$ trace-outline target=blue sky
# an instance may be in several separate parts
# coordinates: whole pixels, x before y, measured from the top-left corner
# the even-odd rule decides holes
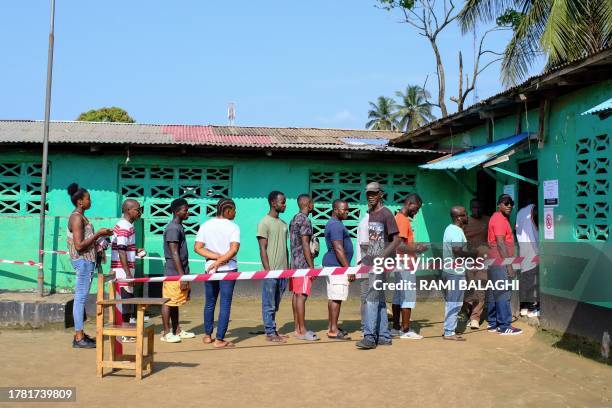
[[[156,0],[104,1],[57,0],[52,115],[53,120],[74,120],[81,111],[111,105],[123,107],[140,123],[227,124],[227,103],[236,102],[236,124],[247,126],[276,126],[362,128],[367,120],[368,103],[381,95],[390,96],[410,83],[421,85],[429,73],[428,89],[435,95],[435,65],[429,44],[407,25],[398,23],[399,15],[375,8],[375,0],[248,1],[218,2],[189,0],[167,1]],[[0,66],[0,119],[43,119],[49,13],[49,0],[2,1],[0,8],[0,48],[3,62]],[[457,51],[462,48],[468,69],[472,53],[472,35],[463,36],[455,25],[439,38],[447,68],[447,97],[457,93]],[[481,99],[500,91],[499,66],[495,64],[483,74],[478,85],[478,94]],[[502,50],[509,35],[500,32],[489,40],[490,48]],[[455,111],[455,103],[448,102],[449,110]]]

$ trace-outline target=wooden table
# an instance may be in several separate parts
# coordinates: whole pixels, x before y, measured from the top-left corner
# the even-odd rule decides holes
[[[136,379],[142,379],[143,368],[148,369],[150,375],[153,369],[154,349],[154,331],[153,326],[144,323],[144,312],[148,306],[165,304],[169,299],[165,298],[140,298],[118,299],[103,299],[103,293],[102,298],[97,301],[97,315],[96,320],[97,326],[96,335],[97,341],[97,376],[102,378],[104,368],[119,369],[135,369]],[[136,325],[127,323],[115,324],[113,308],[118,305],[136,305]],[[134,355],[116,355],[115,341],[118,336],[136,337],[136,350]],[[108,336],[110,345],[110,353],[108,361],[104,359],[104,346],[105,336]],[[109,307],[109,324],[104,324],[104,311]],[[144,337],[147,336],[147,354],[143,354]],[[109,295],[114,297],[114,290],[111,288]]]

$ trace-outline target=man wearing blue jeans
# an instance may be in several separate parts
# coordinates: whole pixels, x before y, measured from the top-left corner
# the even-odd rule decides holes
[[[368,232],[369,240],[366,253],[362,259],[362,264],[370,266],[374,265],[375,259],[380,258],[384,259],[393,256],[400,242],[396,220],[390,210],[383,205],[384,194],[379,183],[373,182],[366,185],[366,195],[369,208],[368,215]],[[361,349],[372,349],[380,345],[391,345],[392,341],[388,326],[385,293],[382,285],[387,281],[389,273],[385,271],[379,274],[369,273],[368,280],[368,287],[364,297],[363,311],[364,337],[355,345]]]
[[[498,333],[502,335],[517,335],[522,333],[521,329],[512,326],[511,295],[509,284],[514,275],[512,264],[506,265],[493,265],[489,267],[488,274],[489,285],[507,285],[499,290],[487,290],[486,297],[488,318],[488,331]],[[512,197],[507,194],[501,194],[497,201],[498,209],[489,219],[488,230],[489,258],[500,264],[506,258],[514,257],[515,252],[514,243],[514,236],[509,222],[509,218],[514,204]]]
[[[288,268],[288,253],[287,249],[288,225],[278,216],[286,210],[286,197],[281,191],[273,191],[267,196],[270,208],[268,213],[259,223],[257,229],[257,236],[259,245],[261,262],[264,270],[279,270]],[[267,341],[278,343],[285,343],[288,336],[279,334],[277,330],[275,319],[282,297],[287,285],[287,279],[263,279],[262,286],[262,317]]]
[[[464,290],[461,288],[461,284],[465,282],[465,265],[466,258],[471,259],[478,255],[476,251],[467,248],[467,240],[463,230],[468,221],[467,213],[464,207],[460,206],[452,206],[450,213],[452,222],[445,230],[443,237],[443,254],[444,276],[447,286],[445,293],[445,311],[443,339],[457,341],[465,341],[466,339],[455,332],[457,324],[457,316],[462,307]]]

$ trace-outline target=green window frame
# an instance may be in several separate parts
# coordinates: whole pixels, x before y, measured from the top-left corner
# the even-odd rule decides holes
[[[385,205],[394,212],[403,205],[403,201],[408,194],[416,191],[416,175],[411,173],[376,172],[370,171],[361,172],[350,171],[310,171],[310,193],[315,203],[312,216],[314,235],[323,237],[325,226],[332,214],[331,204],[337,199],[344,199],[349,205],[350,210],[348,217],[344,222],[351,236],[355,238],[357,234],[357,228],[360,220],[367,210],[365,194],[365,186],[371,182],[380,182],[385,194]]]
[[[165,227],[172,218],[170,207],[171,202],[177,198],[185,198],[189,204],[191,216],[183,225],[187,234],[196,234],[200,224],[210,217],[214,217],[216,210],[216,204],[220,198],[231,197],[232,167],[203,167],[134,165],[120,167],[120,185],[122,201],[128,198],[137,199],[143,208],[143,216],[146,232],[155,235],[162,235]]]
[[[18,215],[22,216],[29,215],[40,214],[42,171],[42,164],[34,162],[0,162],[0,214],[5,215]],[[48,200],[45,207],[45,212],[48,212]],[[47,169],[47,174],[49,174],[49,165]]]
[[[576,240],[603,242],[609,241],[609,227],[611,219],[610,210],[610,189],[612,168],[610,164],[610,138],[608,134],[601,134],[582,137],[576,140],[575,190],[574,227],[574,236]]]

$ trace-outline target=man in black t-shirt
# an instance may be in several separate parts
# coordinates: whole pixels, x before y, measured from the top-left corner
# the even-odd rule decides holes
[[[174,200],[170,205],[173,216],[172,221],[166,226],[163,236],[163,247],[165,262],[165,276],[181,276],[189,274],[188,253],[185,232],[182,224],[189,216],[188,202],[184,199],[180,198]],[[179,307],[185,304],[189,297],[189,282],[183,281],[163,281],[162,297],[171,299],[162,306],[162,314],[163,332],[161,340],[170,343],[177,343],[183,339],[194,338],[195,334],[181,329],[179,325]]]
[[[384,258],[393,257],[396,249],[400,242],[399,232],[395,218],[389,209],[383,205],[383,192],[379,183],[373,182],[366,185],[366,195],[369,209],[368,213],[369,217],[368,226],[369,243],[365,254],[362,259],[362,264],[373,266],[375,258]],[[363,309],[364,332],[363,338],[356,345],[359,349],[372,349],[379,345],[391,345],[392,341],[388,326],[386,309],[385,293],[381,284],[387,281],[388,273],[378,274],[370,273],[368,279],[368,288],[365,298],[365,305]],[[375,289],[374,285],[376,281],[381,281],[377,286],[379,290]]]

